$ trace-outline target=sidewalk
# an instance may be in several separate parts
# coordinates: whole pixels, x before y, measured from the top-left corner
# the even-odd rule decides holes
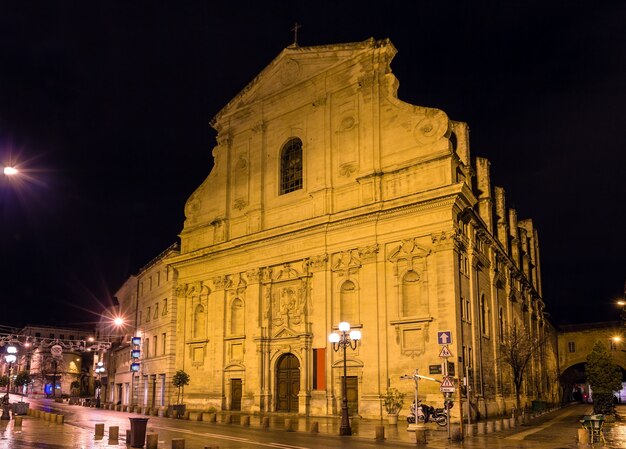
[[[524,425],[483,435],[473,435],[460,442],[449,440],[446,428],[441,428],[433,424],[427,424],[427,445],[421,447],[436,448],[509,448],[531,449],[577,448],[576,435],[579,425],[578,416],[586,407],[575,406],[567,413],[568,407],[544,414]],[[108,444],[107,436],[102,440],[94,440],[94,430],[66,418],[66,424],[54,424],[29,416],[24,416],[22,429],[16,428],[14,420],[0,422],[0,449],[37,448],[79,448],[83,449],[92,448],[125,448],[125,428],[120,427],[120,440],[115,444]],[[358,445],[357,441],[361,439],[373,441],[376,436],[376,427],[383,425],[385,432],[385,442],[380,444],[389,447],[410,447],[416,445],[414,433],[406,431],[406,422],[392,425],[376,420],[356,418],[351,420],[353,436],[336,438],[350,438]],[[329,437],[339,434],[340,419],[333,417],[319,417],[311,418],[282,415],[270,415],[270,431],[279,432],[285,428],[285,418],[292,420],[293,429],[303,433],[308,433],[312,422],[318,422],[319,434]],[[626,406],[618,406],[618,419],[615,424],[607,424],[606,429],[607,447],[626,447]],[[82,407],[56,404],[51,401],[31,400],[31,408],[42,409],[54,409],[61,413],[80,415]],[[239,415],[233,415],[232,424],[214,423],[197,424],[215,432],[219,426],[239,426]],[[177,420],[167,418],[149,417],[155,427],[161,426],[176,427]],[[259,429],[262,421],[260,416],[252,416],[249,427]],[[172,446],[169,440],[159,442],[159,449],[168,449]],[[121,417],[141,415],[118,412],[113,412]],[[313,437],[312,446],[320,447]],[[192,445],[188,445],[187,449],[197,449]],[[553,427],[558,428],[558,432],[554,432]]]

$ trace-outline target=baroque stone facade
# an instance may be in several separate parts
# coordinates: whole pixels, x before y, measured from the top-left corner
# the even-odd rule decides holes
[[[192,379],[184,394],[188,408],[240,409],[249,412],[294,412],[311,415],[336,415],[340,407],[343,359],[328,342],[327,336],[343,320],[362,331],[362,342],[347,354],[348,396],[351,412],[370,418],[382,415],[381,396],[390,385],[411,394],[413,383],[400,380],[402,374],[425,373],[440,363],[437,332],[451,331],[452,370],[469,375],[471,412],[483,416],[506,412],[515,401],[509,369],[500,362],[499,353],[505,331],[515,324],[538,336],[553,332],[543,315],[538,234],[531,219],[518,220],[516,211],[506,207],[504,189],[491,185],[489,161],[470,157],[467,124],[450,120],[443,111],[405,103],[397,98],[398,81],[389,67],[396,50],[389,40],[368,40],[360,43],[286,48],[211,121],[218,134],[212,171],[184,205],[186,218],[181,235],[181,252],[168,260],[176,274],[176,368],[186,370]],[[557,366],[550,346],[533,360],[524,387],[524,399],[549,398],[557,383],[547,372]],[[420,396],[432,404],[443,402],[437,382],[420,382]]]

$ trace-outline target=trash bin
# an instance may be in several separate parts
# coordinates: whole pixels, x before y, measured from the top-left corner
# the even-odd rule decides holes
[[[130,446],[134,448],[142,448],[145,444],[146,436],[147,422],[149,418],[129,418],[131,427],[130,432]]]
[[[547,408],[547,403],[546,401],[538,400],[533,400],[532,403],[532,411],[535,412],[542,412],[546,410]]]

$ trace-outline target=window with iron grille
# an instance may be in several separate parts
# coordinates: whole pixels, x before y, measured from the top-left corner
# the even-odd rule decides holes
[[[303,174],[302,151],[302,141],[298,138],[293,138],[286,143],[281,152],[281,172],[280,193],[285,194],[297,190],[302,189],[303,185]]]

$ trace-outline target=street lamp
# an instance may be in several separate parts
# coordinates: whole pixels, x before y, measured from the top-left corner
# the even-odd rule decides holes
[[[96,393],[96,408],[100,408],[100,403],[101,399],[100,395],[101,391],[101,376],[104,371],[105,371],[104,364],[102,361],[98,361],[96,366],[95,371],[98,375],[98,385]]]
[[[350,324],[347,322],[340,322],[338,326],[339,332],[334,332],[330,334],[328,338],[335,352],[339,351],[340,348],[343,349],[343,368],[342,391],[341,423],[340,428],[340,436],[348,436],[352,434],[348,415],[347,392],[347,373],[346,348],[349,347],[355,351],[358,342],[361,338],[361,332],[358,330],[350,330]]]
[[[3,171],[4,175],[8,176],[12,176],[17,174],[19,173],[17,168],[10,166],[5,166],[3,169]]]
[[[10,398],[9,394],[10,392],[11,378],[11,374],[12,364],[16,361],[17,357],[16,358],[17,349],[13,346],[8,346],[6,350],[6,354],[4,357],[7,364],[8,362],[8,378],[7,391],[6,396],[2,399],[3,407],[2,416],[1,414],[0,420],[10,420],[11,418],[9,413],[10,403]]]

